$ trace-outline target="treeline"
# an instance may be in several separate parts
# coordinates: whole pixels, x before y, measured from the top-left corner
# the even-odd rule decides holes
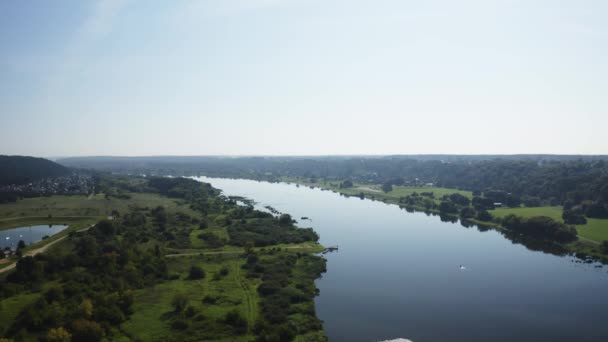
[[[246,178],[266,180],[279,180],[285,177],[303,177],[313,182],[317,179],[341,181],[345,180],[388,185],[421,185],[429,183],[439,186],[474,191],[485,191],[494,190],[506,192],[511,197],[500,202],[514,204],[527,202],[540,204],[563,205],[569,200],[575,205],[588,201],[604,204],[608,202],[608,165],[606,156],[554,156],[550,155],[488,156],[438,156],[339,157],[250,157],[232,158],[210,157],[145,157],[123,158],[73,158],[60,161],[66,165],[111,170],[116,172],[135,173],[183,174]]]
[[[577,240],[577,232],[570,222],[566,224],[556,221],[550,217],[542,216],[533,217],[528,219],[513,215],[508,215],[503,218],[494,217],[488,210],[494,209],[496,191],[489,191],[478,196],[474,196],[472,200],[461,194],[455,193],[436,198],[433,192],[414,193],[400,198],[399,203],[402,207],[427,211],[437,211],[441,214],[468,220],[497,224],[514,233],[530,238],[560,243],[568,243]]]

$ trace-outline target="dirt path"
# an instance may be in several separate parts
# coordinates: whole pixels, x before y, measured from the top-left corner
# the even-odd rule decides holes
[[[248,330],[249,332],[254,325],[256,316],[257,309],[252,295],[250,292],[249,286],[246,283],[241,274],[241,267],[235,266],[233,272],[235,273],[235,277],[239,285],[246,300],[247,312]]]
[[[354,189],[361,190],[371,192],[377,193],[381,193],[382,191],[365,186],[359,186],[361,187],[357,187]]]

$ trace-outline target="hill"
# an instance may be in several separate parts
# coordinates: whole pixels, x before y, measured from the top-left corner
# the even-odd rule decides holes
[[[0,155],[0,185],[13,184],[23,184],[45,178],[63,176],[70,173],[69,169],[52,161],[42,158],[23,156],[12,156]]]

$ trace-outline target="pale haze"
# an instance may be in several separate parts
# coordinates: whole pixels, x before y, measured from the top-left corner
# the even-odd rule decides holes
[[[1,1],[0,6],[0,153],[42,156],[121,155],[280,155],[445,153],[468,154],[556,153],[561,154],[607,154],[608,100],[608,1],[462,1],[206,0],[193,1]]]

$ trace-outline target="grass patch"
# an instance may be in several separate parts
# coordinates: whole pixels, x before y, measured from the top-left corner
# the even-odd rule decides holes
[[[575,226],[579,235],[580,236],[592,240],[599,242],[606,240],[608,240],[608,219],[592,219],[588,218],[587,221],[588,221],[586,225],[579,225]]]
[[[39,298],[42,295],[38,293],[25,293],[23,294],[16,295],[0,301],[0,336],[3,336],[6,331],[14,321],[18,314],[27,306],[31,304]]]
[[[129,321],[123,324],[123,328],[128,334],[146,341],[177,339],[184,334],[191,338],[197,336],[204,340],[210,339],[221,341],[246,341],[251,339],[252,335],[234,336],[220,336],[226,333],[223,327],[217,325],[217,320],[223,319],[226,314],[234,309],[239,311],[252,327],[258,315],[258,298],[256,290],[259,280],[245,278],[240,268],[244,261],[236,256],[223,255],[205,257],[197,256],[168,259],[169,273],[180,278],[148,288],[137,291],[134,306],[134,312]],[[205,318],[204,324],[195,331],[176,332],[170,328],[170,318],[173,312],[171,301],[175,293],[183,293],[187,295],[189,304],[202,312]],[[198,265],[206,271],[206,277],[201,280],[186,280],[189,268],[193,265]],[[215,278],[223,267],[229,268],[229,272],[226,276]],[[203,298],[208,298],[204,303]]]
[[[129,193],[131,199],[122,199],[111,197],[107,200],[104,195],[99,194],[93,197],[77,195],[71,196],[60,195],[45,197],[28,198],[20,200],[14,203],[9,203],[0,205],[0,220],[4,220],[22,217],[20,218],[35,217],[37,218],[50,216],[55,217],[78,216],[96,217],[100,218],[110,216],[113,210],[117,210],[123,213],[129,211],[129,206],[134,205],[152,208],[159,206],[163,206],[169,211],[181,211],[191,216],[197,216],[197,214],[181,201],[150,193]]]
[[[489,211],[493,216],[501,218],[511,214],[528,218],[535,216],[548,216],[559,222],[563,222],[562,215],[562,207],[532,207],[530,208],[501,208]],[[579,236],[585,239],[601,242],[608,239],[608,219],[599,219],[587,218],[587,224],[583,225],[575,225],[575,227]]]

